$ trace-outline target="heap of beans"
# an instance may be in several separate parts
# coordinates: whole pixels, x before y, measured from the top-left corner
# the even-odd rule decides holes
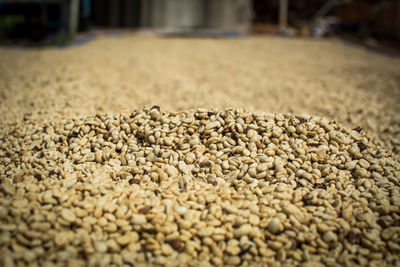
[[[324,118],[286,114],[280,115],[248,112],[238,109],[212,110],[202,109],[180,112],[168,112],[154,106],[124,114],[94,114],[40,124],[29,120],[8,125],[0,130],[0,258],[3,266],[129,266],[137,264],[179,266],[189,265],[198,266],[256,265],[281,266],[351,266],[355,265],[388,266],[400,266],[400,164],[390,153],[375,144],[361,128],[349,129]]]

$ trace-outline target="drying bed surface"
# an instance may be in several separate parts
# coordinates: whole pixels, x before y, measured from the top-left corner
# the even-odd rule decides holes
[[[325,118],[306,115],[278,115],[261,112],[247,112],[240,109],[198,109],[190,111],[169,112],[154,106],[119,114],[96,114],[66,118],[41,123],[27,118],[0,130],[0,158],[1,174],[0,195],[0,253],[4,266],[50,266],[57,265],[86,266],[156,265],[179,266],[227,266],[242,265],[291,266],[295,265],[310,266],[400,266],[400,195],[399,188],[400,166],[394,155],[372,142],[371,137],[359,128],[350,129]]]
[[[239,39],[220,39],[160,38],[149,35],[126,33],[113,38],[98,34],[94,40],[84,45],[63,48],[19,49],[0,49],[0,101],[1,123],[18,121],[28,117],[40,121],[70,116],[100,112],[117,112],[156,104],[171,111],[186,110],[201,107],[213,108],[240,107],[252,111],[317,115],[332,119],[350,128],[363,127],[389,150],[398,154],[400,147],[400,58],[384,56],[333,40],[290,39],[269,37],[251,37]]]

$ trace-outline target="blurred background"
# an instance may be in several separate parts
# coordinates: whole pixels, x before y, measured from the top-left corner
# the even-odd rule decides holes
[[[34,45],[67,43],[73,41],[77,34],[94,29],[130,29],[151,30],[161,34],[198,36],[227,37],[252,33],[263,34],[280,34],[288,36],[308,36],[315,37],[336,36],[361,43],[368,46],[398,50],[400,46],[400,0],[385,0],[381,1],[367,0],[310,0],[306,1],[276,0],[42,0],[0,0],[0,44],[25,44]]]

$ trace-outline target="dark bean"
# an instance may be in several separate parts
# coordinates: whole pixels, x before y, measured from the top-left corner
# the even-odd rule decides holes
[[[134,178],[129,180],[129,184],[140,184],[140,180]]]
[[[184,247],[183,242],[181,240],[177,239],[173,239],[171,240],[167,240],[166,243],[167,243],[174,249],[178,251],[182,251]]]
[[[358,142],[357,144],[360,150],[360,152],[364,151],[367,147],[363,142]]]
[[[151,209],[151,207],[150,206],[146,206],[138,210],[139,212],[139,213],[143,214],[147,214]]]

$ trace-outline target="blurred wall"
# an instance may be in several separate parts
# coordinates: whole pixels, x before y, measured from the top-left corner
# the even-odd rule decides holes
[[[122,27],[139,27],[149,28],[161,31],[175,33],[199,31],[197,30],[216,32],[231,32],[243,34],[248,33],[252,19],[252,0],[97,0],[92,2],[92,22],[97,26]]]
[[[117,28],[124,27],[140,27],[140,12],[141,0],[95,0],[91,2],[91,19],[92,23],[96,26],[101,26]]]
[[[168,32],[189,32],[197,30],[216,32],[232,32],[242,34],[248,33],[251,24],[252,16],[252,0],[146,0],[142,0],[141,23],[141,27],[151,28]]]

